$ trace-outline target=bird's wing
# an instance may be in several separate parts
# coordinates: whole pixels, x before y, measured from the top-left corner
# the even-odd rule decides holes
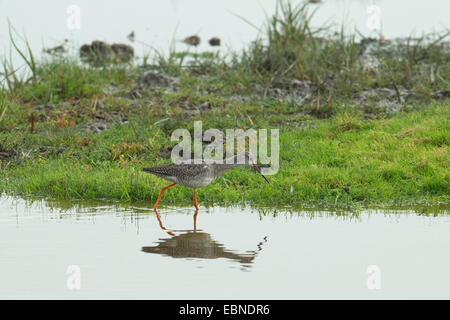
[[[157,167],[150,168],[146,168],[142,169],[143,171],[154,174],[160,176],[188,177],[194,177],[203,174],[208,170],[208,166],[204,164],[194,164],[176,165],[172,164],[170,165],[164,165]]]

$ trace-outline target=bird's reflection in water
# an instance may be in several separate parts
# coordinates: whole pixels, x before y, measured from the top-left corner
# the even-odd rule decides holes
[[[238,253],[231,250],[227,250],[224,245],[215,241],[209,233],[197,231],[196,223],[198,212],[194,213],[194,229],[181,231],[177,236],[174,231],[168,230],[164,227],[157,211],[155,211],[156,216],[161,229],[165,230],[171,237],[160,240],[156,246],[148,246],[142,247],[142,252],[165,255],[175,258],[182,258],[211,259],[224,258],[239,262],[243,270],[249,269],[257,255],[262,249],[262,245],[268,240],[265,236],[262,241],[257,244],[256,249],[245,253]]]

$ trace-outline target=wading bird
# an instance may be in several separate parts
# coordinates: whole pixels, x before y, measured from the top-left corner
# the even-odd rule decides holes
[[[173,182],[173,183],[162,188],[153,209],[156,210],[162,195],[165,190],[177,184],[194,189],[194,205],[197,210],[199,209],[196,198],[196,189],[204,187],[208,185],[223,173],[233,168],[241,166],[253,169],[254,171],[258,173],[269,183],[268,179],[262,174],[260,170],[255,164],[254,158],[249,152],[242,152],[225,160],[225,163],[221,164],[214,163],[190,164],[173,164],[150,168],[143,168],[142,171],[150,173],[169,181]]]

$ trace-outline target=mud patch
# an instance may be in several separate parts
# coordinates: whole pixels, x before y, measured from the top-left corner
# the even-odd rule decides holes
[[[111,111],[113,112],[108,112],[94,113],[90,116],[94,118],[94,120],[85,123],[80,127],[85,131],[93,133],[99,133],[106,130],[112,126],[118,124],[120,125],[128,122],[128,118],[125,114],[115,111]]]
[[[172,77],[163,73],[159,73],[151,71],[147,71],[138,81],[141,86],[145,88],[159,88],[170,89],[174,91],[178,88],[179,80],[178,78]]]

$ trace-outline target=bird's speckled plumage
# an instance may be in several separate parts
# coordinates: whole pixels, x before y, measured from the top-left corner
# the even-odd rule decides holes
[[[175,183],[195,189],[207,186],[221,174],[235,167],[242,166],[251,167],[254,163],[254,158],[249,152],[244,152],[226,159],[224,164],[218,164],[214,163],[208,164],[204,163],[200,164],[178,164],[162,165],[158,167],[148,168],[144,168],[143,171],[150,173]],[[243,163],[238,163],[238,160],[243,160]]]
[[[173,164],[150,168],[144,168],[143,171],[148,172],[172,182],[195,189],[207,186],[216,178],[212,169],[212,167],[206,164],[181,164],[177,165]]]
[[[166,189],[178,184],[184,186],[189,187],[194,189],[194,205],[198,211],[198,207],[196,197],[196,189],[204,187],[208,185],[213,181],[221,174],[235,167],[241,166],[250,167],[260,174],[268,182],[267,178],[262,175],[260,171],[255,165],[253,156],[247,152],[245,152],[226,159],[224,164],[209,163],[195,164],[177,164],[163,165],[151,168],[144,168],[141,170],[155,175],[172,182],[172,184],[162,188],[159,196],[154,207],[155,212],[163,193]]]

